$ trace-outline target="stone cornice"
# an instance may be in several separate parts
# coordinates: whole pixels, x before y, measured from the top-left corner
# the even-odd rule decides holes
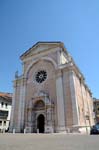
[[[51,53],[53,53],[59,50],[59,48],[57,47],[54,47],[50,48],[45,50],[47,51],[44,51],[38,52],[29,56],[27,57],[29,58],[25,58],[22,60],[23,62],[24,63],[30,60],[37,59],[42,57]]]
[[[73,75],[75,75],[79,78],[80,82],[84,85],[85,89],[88,91],[91,96],[92,96],[92,94],[91,90],[90,90],[85,82],[85,79],[83,75],[78,68],[73,62],[69,62],[69,63],[63,66],[64,67],[59,67],[64,71],[72,71],[76,74]]]
[[[61,48],[61,44],[59,43],[55,43],[53,42],[52,44],[50,43],[51,44],[47,43],[42,43],[44,44],[40,43],[36,45],[35,43],[35,46],[34,46],[24,53],[22,53],[24,54],[20,56],[20,59],[23,60],[27,57],[29,57],[32,56],[30,54],[34,55],[34,56],[39,54],[40,53],[44,53],[42,52],[47,53],[45,52],[51,50],[51,51],[55,48]],[[37,47],[38,49],[38,47],[42,45],[46,45],[47,47],[47,45],[51,47],[47,48],[46,48],[42,51],[43,50],[39,51],[35,51]],[[34,51],[33,52],[33,53],[30,52]],[[30,55],[30,56],[29,56],[29,55]]]
[[[21,60],[30,53],[31,50],[35,49],[40,45],[54,45],[59,46],[64,43],[61,42],[59,41],[54,42],[56,41],[54,41],[52,42],[51,40],[50,42],[44,41],[45,42],[40,41],[35,44],[24,53],[20,56],[20,58]]]
[[[25,85],[27,80],[27,79],[22,76],[20,77],[22,78],[18,78],[13,81],[13,83],[14,87],[19,86],[22,84],[23,85]]]

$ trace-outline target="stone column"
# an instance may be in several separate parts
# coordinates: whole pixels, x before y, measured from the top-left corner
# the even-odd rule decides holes
[[[21,130],[24,130],[24,116],[25,102],[25,94],[26,84],[24,83],[26,83],[25,79],[22,79],[22,81],[20,87],[20,97],[18,98],[20,98],[19,102],[19,106],[18,119],[18,132],[21,132]]]
[[[86,101],[84,91],[85,86],[84,88],[84,82],[82,77],[80,80],[81,93],[83,105],[83,125],[84,123],[83,127],[84,125],[82,132],[84,132],[88,133],[88,130],[86,116],[87,115],[86,112],[87,114],[86,107],[87,106],[86,103],[87,105]]]
[[[76,88],[75,79],[75,75],[73,71],[70,71],[70,85],[71,93],[72,105],[73,119],[73,123],[74,127],[76,124],[78,127],[79,123],[79,116],[78,107],[78,103],[76,93]]]
[[[62,75],[61,70],[57,72],[56,84],[56,88],[57,100],[57,115],[58,119],[57,132],[65,131],[66,130],[65,127],[65,121],[64,106],[64,101],[63,90]]]
[[[14,85],[14,89],[12,99],[12,103],[11,112],[11,116],[10,123],[9,132],[13,132],[14,126],[14,116],[15,104],[15,95],[16,87]]]

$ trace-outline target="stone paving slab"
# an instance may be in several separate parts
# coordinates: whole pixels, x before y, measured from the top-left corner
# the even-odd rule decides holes
[[[99,150],[99,136],[97,135],[90,135],[68,134],[8,134],[4,133],[6,134],[0,134],[0,150]]]

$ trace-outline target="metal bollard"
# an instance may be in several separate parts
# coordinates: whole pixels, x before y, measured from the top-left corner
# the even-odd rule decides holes
[[[39,129],[37,129],[37,133],[39,133]]]
[[[13,134],[15,134],[15,129],[13,129]]]
[[[24,135],[26,132],[26,127],[24,130]]]

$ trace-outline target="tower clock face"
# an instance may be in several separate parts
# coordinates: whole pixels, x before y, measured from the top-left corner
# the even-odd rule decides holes
[[[44,70],[40,70],[36,73],[35,78],[35,79],[37,83],[41,83],[45,81],[47,78],[47,72]]]

